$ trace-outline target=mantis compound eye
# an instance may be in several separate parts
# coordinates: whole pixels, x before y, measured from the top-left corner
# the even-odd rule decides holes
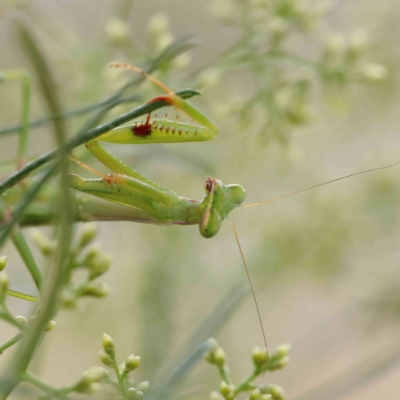
[[[229,189],[232,199],[235,204],[240,205],[245,200],[246,196],[246,192],[244,188],[240,185],[234,184],[232,184],[227,186]]]
[[[205,210],[204,214],[203,214],[199,225],[199,229],[202,236],[206,238],[210,238],[216,235],[219,230],[221,225],[222,219],[218,212],[210,207],[209,209]]]

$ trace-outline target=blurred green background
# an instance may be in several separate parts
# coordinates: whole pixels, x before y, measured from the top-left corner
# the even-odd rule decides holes
[[[398,161],[399,88],[399,33],[400,4],[396,0],[334,1],[314,29],[293,28],[284,48],[308,60],[319,60],[324,52],[344,46],[336,34],[343,35],[344,44],[365,30],[369,59],[386,67],[387,77],[379,82],[328,83],[297,63],[280,65],[264,78],[265,66],[255,52],[253,61],[240,46],[253,44],[255,51],[263,52],[263,37],[269,37],[271,22],[260,1],[57,0],[0,1],[0,69],[29,68],[13,33],[13,19],[20,16],[28,20],[46,52],[59,87],[65,110],[97,101],[112,93],[131,77],[129,72],[107,70],[108,62],[129,62],[142,66],[175,39],[192,36],[198,44],[154,75],[175,90],[191,87],[201,89],[204,96],[190,100],[217,124],[221,132],[214,142],[141,146],[107,145],[111,152],[158,184],[190,198],[202,198],[204,180],[209,176],[246,187],[248,203],[274,197],[360,170],[382,166]],[[394,168],[356,177],[267,205],[235,210],[231,217],[236,226],[254,283],[270,349],[283,342],[292,344],[291,362],[285,370],[262,379],[284,386],[289,399],[394,400],[399,398],[400,350],[399,332],[400,310],[400,273],[398,242],[400,237],[398,169]],[[101,249],[113,254],[112,266],[105,279],[111,288],[110,295],[103,300],[81,300],[75,310],[61,311],[57,317],[57,328],[45,337],[31,369],[56,386],[75,382],[86,368],[97,364],[102,332],[112,335],[121,354],[135,353],[143,357],[137,380],[158,381],[185,342],[206,317],[239,283],[248,288],[241,258],[228,222],[212,241],[200,237],[197,227],[158,227],[126,222],[99,222]],[[250,369],[250,350],[263,342],[250,292],[215,336],[227,354],[234,378],[244,377]],[[201,361],[173,397],[201,399],[220,384],[214,370]],[[18,82],[0,86],[0,128],[18,122],[21,102]],[[9,257],[7,270],[14,289],[34,294],[34,286],[11,244],[3,250]],[[264,84],[281,106],[302,82],[307,82],[307,96],[294,103],[296,114],[274,112],[258,91]],[[53,148],[50,132],[46,127],[31,131],[30,157],[35,157]],[[0,156],[3,163],[15,160],[16,135],[0,137]],[[161,92],[146,82],[134,89],[142,98],[141,104]],[[43,116],[45,111],[37,86],[33,89],[32,118]],[[15,315],[29,315],[30,305],[10,298],[9,304]],[[10,337],[14,329],[1,322],[0,343]],[[68,125],[71,135],[83,124],[83,118],[71,120]],[[133,107],[125,104],[111,111],[107,120]],[[0,371],[13,356],[13,349],[0,357]],[[237,45],[239,56],[224,58]],[[10,399],[26,398],[24,392],[16,391]],[[238,15],[251,15],[246,21],[238,21]],[[170,119],[176,113],[167,109]],[[98,162],[92,164],[103,171]]]

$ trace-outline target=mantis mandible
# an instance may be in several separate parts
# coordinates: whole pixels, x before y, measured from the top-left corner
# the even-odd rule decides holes
[[[100,145],[99,141],[123,144],[169,143],[213,140],[218,134],[218,128],[203,114],[156,79],[140,69],[129,64],[109,64],[112,67],[129,69],[139,73],[166,91],[166,95],[159,96],[149,101],[165,100],[168,104],[181,110],[198,124],[183,123],[176,121],[153,119],[148,115],[146,120],[118,127],[87,143],[86,147],[96,158],[111,170],[114,174],[104,175],[73,158],[76,162],[100,176],[100,179],[84,179],[76,175],[70,175],[70,185],[75,189],[113,202],[140,209],[153,217],[152,223],[163,225],[170,225],[174,224],[187,225],[198,224],[201,235],[206,238],[214,237],[218,232],[224,219],[228,219],[232,227],[246,272],[253,296],[266,348],[267,346],[262,320],[251,280],[235,227],[227,215],[235,208],[256,206],[294,195],[330,183],[353,176],[394,166],[400,163],[400,161],[387,166],[366,170],[338,178],[285,195],[252,204],[242,205],[246,196],[245,189],[237,184],[224,185],[220,180],[209,177],[204,183],[205,197],[201,200],[193,200],[178,195],[174,192],[161,187],[144,177],[136,171],[109,153]]]

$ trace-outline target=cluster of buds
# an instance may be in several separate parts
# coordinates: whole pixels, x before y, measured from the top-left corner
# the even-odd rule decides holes
[[[103,350],[99,352],[100,361],[106,366],[113,369],[116,373],[118,382],[123,381],[129,384],[128,375],[139,367],[141,358],[132,354],[128,356],[124,363],[119,366],[116,357],[115,346],[111,337],[104,333],[102,342]],[[129,400],[139,400],[143,397],[144,393],[149,387],[149,381],[144,381],[133,387],[127,388],[127,395]]]
[[[254,370],[248,379],[244,380],[241,384],[234,385],[229,375],[229,371],[227,366],[225,353],[214,339],[209,339],[210,349],[205,353],[205,358],[209,363],[218,367],[219,373],[222,379],[219,390],[211,392],[210,400],[234,400],[240,393],[245,392],[249,393],[248,400],[285,400],[284,392],[282,388],[275,385],[262,386],[258,387],[251,382],[266,371],[274,371],[282,368],[286,366],[289,360],[288,356],[290,345],[280,345],[270,356],[265,348],[255,347],[252,354],[252,359],[254,366]]]
[[[289,356],[288,356],[290,348],[290,345],[286,344],[284,345],[278,346],[277,348],[268,359],[267,370],[272,371],[284,368],[288,363],[290,360]]]
[[[272,45],[277,45],[293,31],[298,30],[308,32],[316,26],[323,15],[327,12],[329,3],[325,1],[321,1],[311,4],[302,0],[251,0],[240,6],[235,6],[235,3],[228,0],[218,0],[211,3],[210,13],[222,23],[235,26],[243,23],[243,13],[247,17],[246,19],[251,25],[256,34],[260,36],[268,35]]]
[[[147,26],[146,39],[147,49],[152,52],[158,52],[164,50],[167,46],[171,44],[174,39],[170,29],[170,24],[168,16],[161,12],[152,15],[149,21]]]
[[[160,12],[152,15],[148,23],[146,31],[146,46],[149,53],[158,53],[166,49],[174,41],[174,37],[170,28],[170,21],[168,17],[165,13]],[[184,70],[190,64],[191,58],[187,53],[183,53],[172,60],[170,66],[174,70]]]
[[[211,346],[210,350],[206,352],[204,356],[205,360],[209,362],[210,364],[215,365],[219,368],[227,367],[226,366],[226,356],[224,351],[218,344],[215,340],[211,338],[208,342]]]
[[[97,384],[102,383],[105,379],[109,377],[108,371],[101,367],[93,367],[83,373],[82,377],[74,387],[74,391],[79,393],[92,394],[98,390]]]
[[[273,398],[271,394],[268,394],[262,393],[260,389],[258,387],[251,392],[249,397],[248,400],[273,400]]]
[[[111,257],[108,253],[102,252],[99,244],[90,245],[98,232],[94,224],[86,224],[76,238],[74,247],[70,254],[70,258],[69,262],[70,268],[70,279],[65,288],[62,296],[63,306],[67,308],[75,308],[77,300],[81,297],[86,296],[101,298],[106,296],[109,291],[108,286],[104,283],[95,282],[96,279],[106,273],[111,263]],[[53,253],[55,246],[54,242],[49,239],[39,230],[32,231],[32,238],[45,257],[50,257]],[[73,285],[72,280],[73,272],[78,269],[85,269],[87,272],[87,277],[85,281],[78,285]]]
[[[342,36],[338,35],[331,36],[327,41],[324,48],[320,64],[320,68],[322,77],[326,83],[340,84],[344,85],[352,81],[375,82],[381,81],[386,78],[387,72],[386,68],[382,65],[368,61],[368,42],[366,34],[361,31],[355,31],[346,42]]]
[[[260,394],[263,395],[269,395],[271,400],[286,400],[286,397],[283,388],[277,385],[271,385],[273,384],[265,386],[259,388]]]

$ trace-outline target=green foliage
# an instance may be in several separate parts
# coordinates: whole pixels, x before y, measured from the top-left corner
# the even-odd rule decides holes
[[[140,41],[133,33],[129,18],[134,1],[118,1],[100,25],[94,42],[81,35],[58,14],[43,8],[39,12],[27,1],[6,1],[0,3],[0,18],[19,12],[11,22],[18,38],[17,44],[31,64],[30,74],[21,69],[0,71],[0,138],[7,148],[0,170],[5,177],[0,183],[0,247],[10,238],[36,286],[34,296],[14,290],[25,283],[12,275],[17,266],[10,252],[0,258],[0,286],[0,321],[16,330],[0,346],[0,354],[7,353],[6,373],[0,380],[0,399],[6,399],[10,392],[22,398],[72,399],[91,394],[94,398],[153,399],[176,397],[185,378],[195,391],[199,380],[187,378],[205,350],[207,361],[217,369],[221,382],[219,390],[211,393],[211,400],[231,400],[245,392],[249,400],[285,400],[284,390],[274,384],[255,384],[255,379],[287,366],[289,348],[283,345],[270,354],[264,349],[255,348],[252,355],[253,372],[238,384],[233,383],[224,350],[214,341],[203,341],[227,323],[228,317],[235,313],[246,292],[232,283],[232,268],[226,276],[223,267],[238,260],[237,249],[227,248],[221,232],[214,254],[188,232],[175,233],[184,227],[171,227],[168,234],[136,226],[132,230],[121,224],[115,232],[107,221],[107,250],[115,244],[116,266],[106,275],[112,259],[102,246],[93,243],[98,230],[88,220],[145,221],[140,210],[99,202],[89,196],[72,195],[65,182],[67,171],[78,167],[67,162],[67,153],[73,150],[90,165],[93,161],[79,146],[116,126],[166,106],[165,102],[145,103],[160,92],[136,75],[127,81],[126,74],[104,68],[112,61],[135,62],[173,88],[195,87],[177,92],[183,99],[199,95],[199,88],[206,94],[198,100],[216,122],[221,132],[218,143],[181,149],[120,150],[118,155],[130,165],[138,164],[151,177],[181,194],[197,196],[204,176],[215,174],[247,182],[248,197],[264,196],[266,170],[277,174],[276,182],[270,182],[269,191],[297,169],[310,180],[322,177],[323,168],[305,161],[318,141],[311,127],[320,117],[325,123],[319,131],[326,130],[337,142],[346,140],[333,127],[337,114],[325,116],[331,112],[363,107],[380,90],[379,82],[394,86],[373,45],[379,40],[356,28],[346,36],[327,27],[329,9],[322,1],[280,0],[217,0],[210,2],[209,23],[228,30],[234,38],[226,49],[203,60],[195,53],[194,63],[189,52],[195,45],[194,39],[176,37],[181,24],[161,12],[150,15]],[[274,279],[282,277],[286,284],[301,277],[323,278],[328,284],[353,265],[352,250],[371,240],[371,231],[388,240],[398,219],[396,182],[388,173],[361,185],[356,194],[339,201],[337,196],[321,199],[309,198],[287,210],[264,217],[259,210],[245,221],[254,252],[245,251],[259,285],[277,290],[261,305],[270,307],[287,294],[284,284],[276,285]],[[119,365],[113,340],[105,334],[99,360],[105,367],[90,367],[74,384],[57,389],[31,372],[31,359],[35,353],[40,360],[42,339],[45,344],[55,323],[64,319],[62,307],[75,311],[67,314],[86,327],[88,336],[96,329],[95,310],[101,310],[101,322],[129,337],[120,348],[137,348],[143,359],[131,354]],[[399,319],[398,281],[389,278],[363,305],[382,325]],[[213,305],[213,288],[220,283],[216,291],[219,296],[235,286],[217,309],[201,322],[192,337],[182,345],[184,335]],[[28,150],[27,132],[51,126],[55,145],[46,154],[39,154],[46,131],[39,131]],[[26,310],[26,317],[16,316],[8,302],[9,296],[35,303],[32,311]],[[40,230],[29,232],[36,248],[22,236],[21,227],[52,225],[51,234]],[[110,292],[127,309],[122,311],[97,300]],[[73,327],[58,323],[76,347],[81,338],[73,335]],[[18,132],[19,148],[8,152],[10,136]],[[232,369],[240,370],[245,363],[230,352]],[[28,383],[36,392],[18,392],[21,382]],[[86,222],[73,239],[71,232],[76,222]],[[18,106],[21,87],[26,96],[22,109]],[[33,82],[32,101],[28,109],[30,78]],[[205,264],[218,267],[217,272],[204,271]],[[58,368],[64,379],[68,362]],[[251,330],[249,324],[243,324],[241,333]],[[304,185],[295,178],[295,190]],[[306,142],[303,151],[298,141]],[[272,327],[280,321],[268,321]],[[360,162],[355,153],[354,165]],[[174,345],[179,351],[172,355]],[[199,391],[204,398],[204,386]]]
[[[228,365],[224,351],[217,343],[214,339],[210,339],[211,349],[206,353],[205,358],[209,363],[216,366],[220,376],[221,380],[219,393],[214,390],[209,397],[213,400],[233,400],[243,392],[249,393],[249,400],[286,400],[283,389],[276,385],[270,384],[261,386],[254,383],[253,381],[260,376],[264,376],[265,372],[271,372],[285,367],[289,361],[288,355],[290,346],[286,345],[279,346],[270,356],[266,349],[261,349],[257,347],[253,350],[252,358],[254,369],[250,376],[242,382],[236,385],[234,384],[230,375],[230,369]]]

